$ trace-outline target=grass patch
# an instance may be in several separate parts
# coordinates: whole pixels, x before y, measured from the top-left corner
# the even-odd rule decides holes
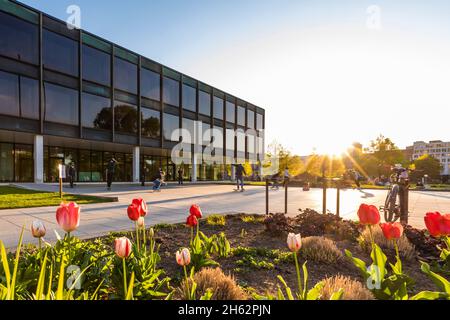
[[[225,226],[226,224],[226,218],[224,217],[226,216],[214,214],[216,215],[211,215],[206,218],[206,224],[214,226]]]
[[[292,253],[283,251],[275,249],[244,247],[239,246],[233,250],[233,255],[240,258],[236,262],[237,268],[235,268],[235,272],[242,272],[250,270],[259,270],[263,269],[268,270],[273,270],[276,265],[282,263],[293,262]]]
[[[242,216],[241,219],[244,223],[263,223],[265,219],[265,217],[263,216]]]
[[[6,186],[0,186],[0,210],[3,209],[28,208],[34,207],[57,206],[61,203],[61,200],[58,193],[46,192],[30,190]],[[64,194],[62,199],[67,202],[75,202],[78,204],[87,204],[98,203],[113,202],[114,199],[102,198],[91,196]]]

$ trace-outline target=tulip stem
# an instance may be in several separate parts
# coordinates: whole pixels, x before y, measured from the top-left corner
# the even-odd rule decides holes
[[[189,228],[191,229],[191,242],[190,240],[191,246],[193,245],[194,233],[193,227]]]
[[[370,235],[372,247],[373,250],[375,246],[375,244],[374,237],[372,227],[371,225],[368,225]]]
[[[124,297],[126,300],[127,292],[127,285],[126,268],[126,263],[125,258],[122,259],[123,263],[123,272],[124,288]]]
[[[42,245],[42,239],[43,238],[39,237],[39,251],[41,251]]]
[[[139,253],[140,251],[139,236],[139,228],[137,220],[135,223],[136,233],[136,239],[137,249]]]
[[[188,300],[192,300],[191,298],[191,294],[190,290],[188,277],[187,272],[186,266],[183,266],[186,282],[187,295],[188,299]]]
[[[301,277],[299,265],[298,261],[297,252],[293,252],[296,267],[297,277],[298,285],[299,289],[298,298],[301,300],[303,300],[303,290],[301,281]]]

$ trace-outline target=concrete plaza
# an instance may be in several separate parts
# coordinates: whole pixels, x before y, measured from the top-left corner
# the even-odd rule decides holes
[[[114,185],[112,191],[108,192],[103,185],[79,186],[69,192],[76,193],[103,196],[118,197],[119,202],[86,205],[82,206],[80,228],[73,234],[82,238],[89,238],[106,234],[112,231],[131,230],[134,226],[127,216],[126,210],[132,199],[140,196],[148,203],[149,213],[146,219],[147,225],[184,222],[191,204],[196,203],[201,206],[205,215],[221,213],[248,213],[265,214],[265,187],[248,186],[244,193],[235,192],[232,185],[208,184],[196,184],[179,187],[170,186],[159,193],[151,193],[148,188],[135,185]],[[14,247],[17,243],[21,228],[25,226],[24,243],[36,243],[29,231],[29,227],[32,221],[37,219],[41,220],[46,224],[47,232],[46,240],[51,242],[56,240],[55,229],[60,235],[64,233],[56,223],[54,207],[0,210],[0,238],[7,247]],[[410,196],[410,224],[419,228],[424,228],[423,217],[426,212],[433,211],[450,212],[450,192],[431,192],[411,191]],[[341,191],[341,216],[347,219],[355,219],[357,209],[362,202],[379,206],[383,204],[387,191],[381,190],[365,190],[361,191],[348,189]],[[308,192],[304,192],[301,188],[290,188],[288,214],[292,216],[297,214],[299,208],[310,208],[321,211],[322,205],[322,189],[312,189]],[[284,212],[284,189],[270,191],[270,212]],[[336,190],[330,189],[328,193],[328,208],[331,212],[335,212],[336,200]],[[48,191],[57,191],[57,185],[23,185],[21,186]]]

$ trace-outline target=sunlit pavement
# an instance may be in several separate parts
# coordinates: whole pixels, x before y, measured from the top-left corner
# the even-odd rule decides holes
[[[142,197],[147,202],[149,209],[149,214],[146,218],[146,224],[151,225],[162,223],[176,223],[185,221],[190,204],[196,203],[201,206],[205,215],[220,213],[252,213],[265,214],[265,187],[247,187],[243,193],[233,191],[233,185],[203,185],[186,185],[182,187],[172,187],[164,189],[159,193],[151,193],[148,187],[144,188],[139,186],[115,185],[111,192],[107,192],[104,186],[79,186],[70,192],[106,196],[118,197],[120,202],[86,205],[82,205],[82,211],[80,228],[73,234],[82,238],[88,238],[106,234],[111,231],[131,230],[134,226],[127,216],[126,211],[127,207],[133,198]],[[47,227],[46,241],[56,241],[55,229],[62,235],[63,231],[56,225],[55,214],[55,207],[39,208],[4,210],[0,210],[0,238],[7,247],[14,247],[17,242],[22,226],[25,226],[24,242],[28,243],[35,242],[28,230],[32,221],[38,219],[44,221]],[[416,227],[424,228],[423,217],[426,212],[433,211],[450,212],[450,192],[426,192],[412,191],[410,195],[410,224]],[[383,204],[386,196],[386,191],[378,190],[367,190],[361,191],[348,189],[341,191],[340,212],[342,217],[353,220],[356,216],[356,210],[362,202],[379,206]],[[299,208],[311,208],[322,212],[322,189],[316,189],[306,192],[299,188],[290,188],[288,195],[289,202],[288,211],[290,216],[296,215]],[[284,189],[270,190],[270,212],[284,212]],[[336,190],[329,189],[327,199],[327,207],[330,212],[336,212]],[[38,188],[56,192],[58,186],[42,185]]]

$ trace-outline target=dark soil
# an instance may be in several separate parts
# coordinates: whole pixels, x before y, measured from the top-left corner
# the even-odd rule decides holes
[[[231,244],[233,249],[239,246],[248,247],[288,250],[286,244],[287,231],[301,232],[303,237],[312,236],[325,236],[334,240],[338,248],[343,251],[347,249],[351,251],[353,255],[367,262],[371,261],[369,255],[361,250],[356,240],[359,233],[357,224],[334,217],[325,217],[311,211],[306,211],[301,215],[295,218],[289,218],[285,219],[278,214],[268,218],[278,226],[274,227],[269,223],[241,221],[244,215],[226,215],[226,226],[207,225],[206,220],[200,220],[200,230],[208,236],[224,232]],[[237,257],[232,256],[224,259],[215,259],[226,274],[233,274],[237,283],[253,292],[264,294],[268,292],[275,294],[278,284],[277,275],[281,275],[293,289],[296,285],[296,276],[294,263],[282,262],[275,264],[272,270],[236,266]],[[183,225],[173,225],[157,228],[155,235],[157,243],[160,244],[160,254],[162,259],[159,266],[166,271],[167,275],[175,280],[181,277],[181,268],[175,263],[175,252],[179,249],[188,245],[190,237],[190,230]],[[358,270],[345,258],[331,265],[308,260],[309,284],[310,288],[323,279],[337,275],[348,276],[359,281],[363,280]],[[404,271],[417,282],[411,293],[415,293],[425,290],[435,291],[436,289],[430,279],[420,271],[420,264],[419,260],[403,261]],[[392,253],[386,252],[390,262],[395,262]],[[407,233],[421,234],[408,228]],[[331,223],[340,227],[326,227]]]

